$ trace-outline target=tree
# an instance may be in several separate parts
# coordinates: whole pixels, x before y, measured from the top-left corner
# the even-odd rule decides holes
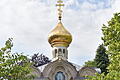
[[[88,67],[96,67],[96,64],[94,60],[93,61],[89,61],[85,62],[85,65],[83,66]]]
[[[115,16],[111,19],[112,20],[108,22],[108,26],[104,25],[103,26],[103,30],[102,28],[103,32],[104,37],[102,38],[104,42],[104,43],[108,48],[108,52],[110,59],[111,65],[110,63],[109,69],[111,70],[120,71],[120,13],[117,13],[113,15]]]
[[[109,73],[106,75],[102,74],[98,74],[98,75],[89,79],[90,80],[119,80],[120,78],[120,13],[116,13],[115,15],[114,13],[114,17],[108,22],[108,25],[103,25],[102,30],[104,36],[102,38],[103,42],[104,40],[104,45],[107,46],[108,50],[107,49],[107,53],[109,56],[110,63],[108,67]]]
[[[99,45],[98,49],[96,51],[96,55],[94,60],[92,61],[85,62],[85,65],[83,66],[92,67],[96,67],[101,69],[101,73],[105,72],[103,73],[107,74],[107,68],[109,64],[108,54],[107,56],[106,51],[106,49],[103,44],[101,45]]]
[[[12,38],[10,38],[6,41],[5,45],[6,46],[0,49],[0,80],[30,80],[31,75],[29,76],[26,75],[29,74],[31,70],[31,64],[28,60],[26,55],[25,57],[21,52],[21,54],[17,53],[12,53],[11,48],[12,50],[13,45],[12,40]]]
[[[99,45],[98,50],[97,48],[95,59],[94,60],[96,64],[96,67],[101,69],[101,73],[103,73],[103,71],[106,75],[108,73],[107,70],[107,68],[109,64],[108,54],[106,54],[106,49],[103,44],[101,45]]]
[[[37,67],[41,66],[50,62],[52,61],[50,60],[49,59],[49,58],[42,54],[40,56],[38,52],[38,54],[34,54],[32,57],[31,61],[32,61],[34,66]]]

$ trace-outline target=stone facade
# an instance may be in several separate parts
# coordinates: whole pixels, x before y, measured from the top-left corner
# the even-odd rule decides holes
[[[94,68],[90,67],[81,67],[72,63],[61,59],[60,61],[58,58],[58,60],[51,62],[45,65],[39,67],[35,69],[36,70],[32,73],[35,74],[36,74],[36,76],[35,80],[56,80],[55,77],[58,72],[62,72],[65,77],[65,80],[81,80],[86,78],[83,76],[89,76],[87,75],[91,76],[95,76],[95,73],[98,71]]]

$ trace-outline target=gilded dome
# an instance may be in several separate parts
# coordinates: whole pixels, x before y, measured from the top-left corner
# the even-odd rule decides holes
[[[68,47],[72,40],[72,35],[66,30],[61,22],[59,22],[57,26],[49,33],[48,37],[48,41],[51,45],[53,47]]]

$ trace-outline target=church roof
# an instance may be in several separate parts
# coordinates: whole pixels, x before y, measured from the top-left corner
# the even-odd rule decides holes
[[[72,64],[76,69],[78,71],[83,67],[81,66],[71,62],[68,62],[68,64]],[[47,63],[47,64],[40,66],[38,68],[42,73],[44,69],[48,64],[49,64],[51,63]]]
[[[38,68],[42,73],[44,69],[49,63],[46,63],[48,64],[45,64],[41,66],[38,67]]]
[[[78,71],[83,67],[74,63],[70,63],[74,66],[75,66],[76,70]]]

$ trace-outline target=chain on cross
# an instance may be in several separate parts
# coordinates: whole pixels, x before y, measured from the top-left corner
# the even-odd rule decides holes
[[[58,0],[56,6],[58,6],[58,13],[59,19],[61,22],[62,14],[62,8],[61,10],[62,6],[64,6],[63,2],[64,1]]]

